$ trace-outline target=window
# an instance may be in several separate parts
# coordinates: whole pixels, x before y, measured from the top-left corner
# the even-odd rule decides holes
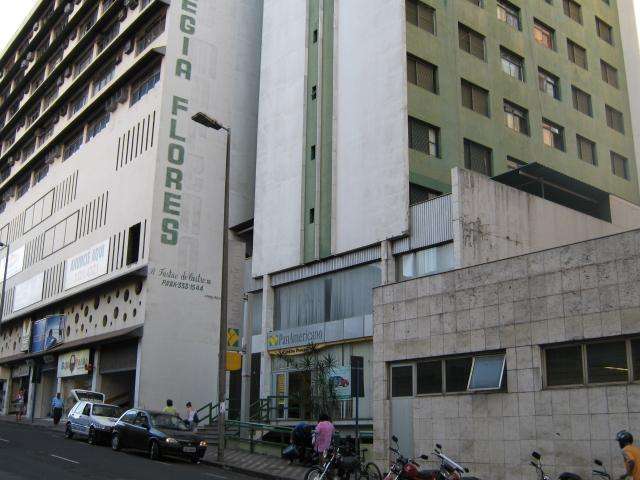
[[[94,49],[90,48],[82,54],[74,64],[74,79],[88,66],[91,61],[92,57],[93,50]]]
[[[38,138],[38,145],[41,145],[45,143],[47,139],[51,137],[53,134],[54,129],[54,125],[53,124],[49,124],[42,127],[40,136]]]
[[[431,394],[442,393],[443,377],[443,369],[441,360],[436,361],[418,362],[416,366],[417,376],[417,388],[416,392],[418,395],[425,394]]]
[[[628,164],[628,159],[612,151],[610,152],[611,158],[611,165],[612,173],[617,176],[624,179],[629,179]]]
[[[129,231],[127,247],[126,264],[129,265],[136,263],[139,259],[140,242],[141,234],[141,223],[137,223],[129,228]]]
[[[2,168],[2,170],[0,170],[0,182],[4,182],[10,175],[11,171],[11,168],[7,166],[7,167]]]
[[[90,416],[91,412],[91,405],[88,403],[87,403],[84,408],[81,415]]]
[[[100,52],[106,48],[117,36],[119,34],[120,26],[120,22],[116,21],[104,30],[99,38],[97,43],[98,47],[98,52]]]
[[[543,143],[548,146],[560,150],[564,151],[564,128],[550,121],[543,119],[542,129],[543,137]]]
[[[485,59],[485,37],[479,33],[460,23],[458,24],[459,38],[459,48],[484,61]]]
[[[79,212],[77,211],[47,230],[44,235],[43,246],[43,258],[48,256],[58,251],[68,245],[76,241],[77,235]]]
[[[567,346],[569,347],[550,348],[545,350],[547,386],[577,385],[583,383],[583,370],[581,348],[580,346]]]
[[[463,392],[467,390],[468,386],[472,363],[472,357],[468,357],[466,358],[458,358],[445,360],[445,392],[450,393]]]
[[[87,88],[71,102],[70,109],[70,116],[72,116],[82,109],[82,107],[86,104],[88,97],[88,88]]]
[[[539,86],[539,90],[558,100],[561,98],[560,91],[560,82],[559,78],[555,75],[539,67],[538,72],[538,80]]]
[[[436,14],[435,9],[426,5],[418,0],[406,0],[405,4],[406,6],[406,14],[408,22],[427,32],[436,35]]]
[[[70,140],[65,144],[64,149],[63,156],[63,160],[67,159],[77,152],[80,148],[83,142],[83,132],[79,132]]]
[[[403,280],[420,277],[454,269],[454,262],[453,243],[448,243],[439,246],[423,249],[401,255],[401,261],[397,267],[401,270],[398,275]]]
[[[599,383],[623,381],[628,381],[628,372],[625,341],[617,341],[615,342],[610,342],[586,345],[587,357],[587,361],[588,383]]]
[[[136,50],[137,55],[144,50],[158,37],[164,32],[165,26],[165,18],[164,16],[157,19],[148,26],[145,30],[143,34],[137,41]]]
[[[113,79],[115,72],[115,64],[112,64],[102,71],[99,75],[94,81],[93,86],[93,95],[95,95],[100,91]]]
[[[623,114],[619,111],[608,105],[605,105],[606,122],[609,127],[623,134],[625,133]]]
[[[413,56],[408,56],[407,61],[407,66],[408,82],[423,88],[433,93],[437,93],[437,67],[432,64]]]
[[[601,72],[603,81],[616,88],[620,87],[619,86],[618,77],[618,73],[617,69],[603,60],[601,60]]]
[[[603,40],[609,44],[613,45],[613,30],[612,26],[608,24],[601,19],[596,16],[595,22],[596,20],[596,27],[598,36]]]
[[[596,148],[596,144],[590,140],[586,138],[579,135],[576,135],[577,140],[578,158],[588,163],[593,165],[597,165]]]
[[[54,87],[48,91],[47,92],[43,97],[42,107],[43,111],[56,99],[58,95],[58,91],[57,87]]]
[[[572,0],[563,0],[564,13],[570,18],[578,23],[582,24],[582,17],[581,6],[576,1]]]
[[[20,198],[26,194],[29,189],[30,185],[30,179],[28,178],[24,178],[20,181],[19,181],[16,187],[16,199]]]
[[[100,117],[89,124],[87,131],[87,142],[97,135],[108,125],[110,118],[110,114],[106,113]]]
[[[413,183],[410,183],[410,205],[412,205],[433,199],[438,197],[442,195],[442,193],[438,191]]]
[[[508,170],[515,170],[527,165],[527,163],[513,157],[509,156],[507,156],[507,160],[506,161]]]
[[[490,176],[492,175],[492,151],[490,148],[466,139],[464,141],[464,145],[465,167],[471,170]]]
[[[591,95],[576,87],[572,85],[572,93],[573,105],[576,110],[584,114],[589,116],[593,116],[592,111],[592,104]]]
[[[524,59],[518,55],[502,47],[500,49],[502,69],[505,73],[514,78],[521,81],[524,81]]]
[[[413,368],[410,364],[405,366],[394,366],[391,370],[392,397],[406,397],[413,396]]]
[[[572,41],[568,39],[567,41],[568,57],[570,61],[584,69],[588,69],[587,58],[587,54],[585,49],[579,45]]]
[[[420,151],[428,155],[436,157],[440,155],[439,146],[439,140],[440,132],[439,128],[428,124],[412,117],[409,117],[409,148]]]
[[[36,141],[35,140],[27,144],[27,146],[23,149],[22,153],[22,157],[21,157],[23,162],[25,161],[34,153],[36,145]]]
[[[351,376],[351,396],[355,397],[364,398],[364,358],[361,356],[350,356]]]
[[[158,69],[149,76],[145,78],[136,85],[131,93],[131,97],[130,104],[133,105],[139,101],[143,97],[156,86],[160,79],[160,70]]]
[[[83,36],[90,31],[91,27],[95,24],[97,16],[97,8],[95,8],[85,19],[83,23],[80,24],[79,29],[79,36]]]
[[[489,92],[486,90],[463,79],[461,81],[461,86],[462,104],[463,106],[483,115],[488,117],[490,116],[489,109]]]
[[[534,40],[539,44],[549,49],[555,49],[555,44],[554,39],[555,35],[554,30],[544,24],[536,19],[534,19],[534,29],[533,27]]]
[[[529,131],[528,118],[528,111],[525,109],[505,100],[503,105],[505,116],[506,126],[516,132],[528,135]]]
[[[506,361],[506,355],[502,354],[500,355],[484,356],[474,357],[470,376],[468,389],[471,391],[499,390],[502,386]]]
[[[41,164],[37,166],[34,168],[33,181],[33,185],[37,184],[38,183],[44,179],[48,173],[49,169],[49,165],[45,163],[41,163]]]
[[[476,6],[480,7],[481,9],[483,6],[483,0],[466,0]]]
[[[28,127],[34,123],[37,119],[39,117],[40,109],[38,104],[34,109],[27,113],[26,118],[26,126]]]
[[[509,25],[518,30],[522,29],[521,28],[520,17],[520,9],[506,0],[498,0],[497,7],[497,17],[500,21],[504,22]]]
[[[317,86],[313,85],[315,86],[312,86],[311,96],[312,100],[315,100],[317,97]]]

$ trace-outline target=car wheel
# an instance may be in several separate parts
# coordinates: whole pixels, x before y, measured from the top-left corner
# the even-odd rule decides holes
[[[95,445],[97,443],[96,438],[96,433],[94,428],[92,426],[89,431],[88,436],[87,442],[91,445]]]
[[[74,438],[73,437],[73,432],[69,423],[67,423],[65,430],[65,438],[70,439]]]
[[[111,440],[111,444],[112,450],[117,451],[119,451],[121,449],[121,445],[119,435],[116,433],[114,433]]]
[[[157,442],[156,441],[152,441],[149,448],[149,458],[152,460],[160,460],[161,456],[159,447]]]

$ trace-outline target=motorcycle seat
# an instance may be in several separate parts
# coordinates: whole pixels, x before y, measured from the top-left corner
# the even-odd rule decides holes
[[[560,480],[582,480],[580,476],[569,472],[563,472],[565,473],[560,474],[559,479]]]
[[[418,472],[418,479],[431,480],[436,479],[438,475],[439,471],[440,470],[427,469],[423,469]]]

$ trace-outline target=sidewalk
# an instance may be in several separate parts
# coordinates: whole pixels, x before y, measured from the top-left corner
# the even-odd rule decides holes
[[[217,452],[215,448],[208,449],[203,460],[206,463],[241,473],[254,476],[267,480],[300,480],[304,479],[305,474],[308,469],[296,463],[290,465],[289,462],[277,457],[251,453],[239,450],[226,449],[224,453],[224,463],[222,464],[217,461]]]
[[[15,415],[0,415],[0,422],[10,423],[17,424],[21,424],[34,427],[43,428],[64,432],[65,428],[65,419],[61,419],[60,423],[56,427],[53,423],[53,418],[38,418],[31,420],[24,417],[20,422],[16,421]]]

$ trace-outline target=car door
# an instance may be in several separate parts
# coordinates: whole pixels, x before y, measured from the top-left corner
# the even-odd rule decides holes
[[[82,435],[88,435],[89,427],[90,423],[91,409],[91,403],[86,403],[83,408],[80,412],[79,418],[78,420],[79,430]]]
[[[128,448],[130,445],[131,432],[133,428],[133,424],[136,417],[137,411],[135,410],[129,410],[119,420],[116,425],[117,430],[120,437],[120,443],[123,448]]]
[[[80,402],[73,407],[69,413],[68,420],[71,426],[72,433],[81,433],[79,423],[79,418],[83,408],[84,408],[84,402]]]
[[[145,450],[147,449],[149,433],[149,418],[145,412],[138,412],[131,430],[131,447],[136,449]]]

